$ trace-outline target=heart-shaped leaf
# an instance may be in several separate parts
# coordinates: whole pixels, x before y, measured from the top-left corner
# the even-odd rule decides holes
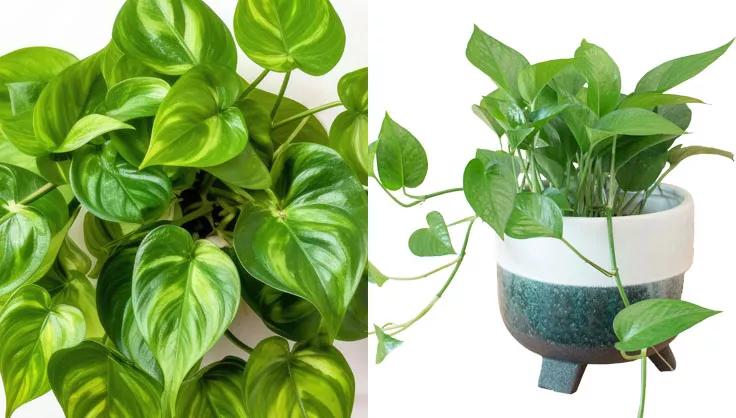
[[[154,116],[157,112],[159,106],[163,101],[170,89],[169,83],[161,79],[153,77],[135,77],[120,82],[112,86],[108,91],[100,111],[106,115],[121,121],[126,121],[145,117]]]
[[[219,339],[235,317],[240,299],[240,284],[236,268],[228,255],[207,240],[194,241],[187,230],[172,225],[165,225],[151,231],[142,242],[137,253],[133,275],[132,292],[133,311],[139,328],[164,373],[165,395],[173,412],[178,389],[189,371]]]
[[[344,75],[338,84],[338,93],[342,103],[348,109],[336,117],[330,130],[330,146],[338,152],[359,176],[362,182],[366,184],[368,175],[371,171],[371,162],[368,155],[368,69],[364,68]]]
[[[514,207],[507,223],[505,233],[512,238],[523,239],[541,237],[548,237],[561,239],[563,231],[563,216],[562,212],[556,203],[549,197],[535,193],[529,192],[522,192],[517,194],[514,203]]]
[[[278,416],[288,416],[308,418],[347,418],[351,416],[355,393],[355,381],[350,367],[340,352],[332,346],[311,347],[299,344],[291,351],[287,341],[279,337],[272,337],[260,342],[250,356],[245,374],[245,395],[246,409],[249,418],[268,418]]]
[[[158,418],[162,417],[160,402],[161,389],[156,381],[130,363],[116,352],[98,343],[91,341],[85,341],[77,346],[57,352],[51,359],[48,369],[49,381],[56,397],[60,403],[67,418],[108,417],[143,417]]]
[[[463,188],[467,200],[478,216],[495,230],[499,237],[503,238],[507,223],[513,210],[517,187],[512,158],[507,152],[479,150],[476,159],[471,160],[466,167],[463,176]]]
[[[101,71],[108,87],[112,87],[121,82],[131,78],[142,77],[157,77],[161,75],[138,60],[122,52],[115,42],[111,41],[103,51],[101,59]]]
[[[328,0],[304,0],[297,2],[291,2],[275,0],[240,0],[235,13],[234,28],[237,41],[243,51],[255,62],[262,67],[273,71],[286,72],[297,68],[308,74],[317,76],[325,74],[335,66],[342,56],[345,45],[345,33],[341,20]]]
[[[200,64],[219,64],[235,70],[237,60],[235,44],[229,31],[220,18],[202,0],[127,0],[118,14],[113,30],[113,40],[124,54],[142,62],[160,73],[176,75],[184,74],[193,67]]]
[[[140,167],[163,165],[194,167],[207,167],[221,164],[233,158],[242,152],[248,140],[248,134],[243,115],[239,109],[234,106],[240,92],[241,84],[240,78],[233,70],[218,66],[198,66],[180,78],[174,85],[158,110],[154,124],[149,149]]]
[[[326,328],[332,336],[337,334],[348,306],[358,286],[364,269],[367,251],[367,197],[359,181],[337,153],[326,147],[316,144],[298,143],[289,145],[274,164],[274,194],[260,194],[242,210],[236,226],[234,247],[241,262],[254,277],[273,288],[299,296],[312,303],[322,314]]]
[[[403,344],[403,341],[397,339],[385,333],[382,328],[381,328],[374,324],[374,331],[377,338],[377,343],[376,364],[382,363],[389,354],[398,347]]]
[[[672,338],[702,321],[719,313],[685,301],[668,299],[649,299],[631,305],[617,314],[614,320],[613,326],[615,333],[619,340],[615,345],[618,350],[626,352],[634,352],[655,346]]]
[[[519,75],[524,69],[529,67],[529,63],[523,55],[484,32],[475,25],[473,33],[468,43],[466,51],[466,56],[471,63],[491,78],[498,86],[517,99],[521,97],[519,91],[517,82]]]
[[[580,46],[575,52],[574,63],[575,68],[588,80],[587,99],[587,106],[600,116],[604,115],[616,107],[620,99],[621,83],[621,79],[619,68],[605,50],[596,45],[587,42],[583,40]]]
[[[567,69],[573,64],[573,60],[569,59],[557,59],[534,64],[523,69],[518,76],[518,87],[521,97],[525,99],[528,103],[533,103],[536,98],[545,86],[546,86],[561,72]]]
[[[244,386],[244,375],[246,364],[242,359],[234,357],[227,357],[204,368],[183,383],[179,393],[179,400],[177,404],[177,417],[186,418],[248,418],[245,411],[245,404],[243,400]]]
[[[57,351],[80,343],[85,336],[85,324],[83,315],[79,310],[71,306],[53,303],[47,291],[37,285],[28,285],[15,292],[0,312],[0,340],[4,342],[0,346],[0,370],[5,388],[6,402],[6,416],[10,417],[15,409],[27,402],[40,396],[50,390],[46,369],[50,358]]]
[[[66,271],[57,264],[37,283],[48,291],[53,303],[71,306],[80,310],[84,317],[86,333],[86,338],[101,338],[105,333],[98,316],[95,294],[95,288],[87,277],[83,274],[77,271]]]
[[[412,234],[409,240],[409,247],[413,254],[419,256],[439,256],[452,254],[456,253],[453,247],[451,238],[446,224],[443,217],[439,212],[434,211],[427,214],[426,218],[429,228],[423,228],[416,231]]]
[[[271,178],[269,170],[259,156],[251,143],[249,143],[242,152],[232,159],[219,165],[205,168],[205,170],[221,180],[229,184],[252,190],[262,190],[271,186]]]
[[[378,173],[384,187],[390,190],[398,190],[404,187],[417,187],[424,181],[428,168],[427,155],[420,142],[407,130],[393,120],[386,114],[380,131],[376,154]]]

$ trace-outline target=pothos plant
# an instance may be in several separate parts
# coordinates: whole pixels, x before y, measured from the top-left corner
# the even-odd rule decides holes
[[[376,184],[402,207],[413,207],[431,198],[462,191],[475,215],[447,224],[440,212],[431,212],[426,216],[427,226],[413,233],[408,241],[411,253],[423,257],[455,255],[453,260],[427,273],[411,277],[387,276],[369,262],[369,279],[380,286],[390,280],[418,280],[451,268],[449,277],[428,305],[409,321],[374,326],[378,342],[377,363],[403,342],[395,337],[424,317],[443,295],[455,277],[465,257],[470,231],[478,218],[486,223],[503,239],[505,235],[517,239],[544,237],[559,239],[581,259],[615,282],[625,308],[616,316],[613,326],[619,342],[615,345],[625,359],[642,359],[640,418],[644,412],[647,350],[673,337],[717,312],[680,300],[648,300],[630,305],[617,265],[612,224],[612,217],[639,214],[665,177],[685,159],[697,154],[712,154],[734,159],[730,152],[702,146],[684,146],[675,143],[688,127],[691,117],[690,104],[703,103],[698,99],[666,92],[701,72],[725,52],[732,42],[711,51],[672,60],[656,67],[643,76],[632,93],[622,94],[619,68],[602,48],[584,40],[571,57],[532,64],[521,54],[476,27],[466,49],[468,60],[492,79],[497,87],[472,109],[499,137],[497,150],[480,149],[464,169],[462,186],[424,195],[411,194],[408,190],[422,185],[428,168],[427,156],[420,142],[408,131],[386,115],[377,141],[369,146],[377,166]],[[596,265],[563,237],[563,216],[605,217],[607,221],[610,267]],[[455,249],[448,228],[463,224],[468,226],[459,252]],[[397,191],[403,192],[403,199],[393,195]]]
[[[18,407],[52,389],[67,417],[112,416],[147,417],[349,417],[352,411],[355,384],[352,370],[332,341],[364,339],[367,335],[367,145],[367,67],[344,75],[335,89],[339,100],[310,109],[286,96],[293,71],[320,77],[334,68],[344,52],[346,37],[340,18],[328,0],[279,1],[241,0],[234,16],[234,38],[224,22],[201,0],[127,0],[115,20],[111,41],[100,51],[82,60],[55,47],[29,47],[0,56],[0,341],[0,366],[9,418]],[[229,331],[242,297],[276,335],[250,347]],[[205,366],[201,360],[224,334],[245,353]],[[237,46],[264,71],[248,82],[236,73]],[[327,132],[314,115],[324,109],[344,108]],[[280,72],[284,76],[277,95],[259,89],[259,82]],[[83,244],[70,236],[71,229],[83,232]]]

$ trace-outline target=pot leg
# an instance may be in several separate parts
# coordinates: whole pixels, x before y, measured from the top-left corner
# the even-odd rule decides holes
[[[543,358],[543,362],[538,385],[541,388],[552,390],[560,393],[571,394],[576,392],[582,378],[587,365],[574,363],[548,358]]]
[[[659,371],[663,372],[670,371],[674,371],[676,367],[676,360],[672,351],[669,345],[661,349],[657,350],[659,354],[656,353],[649,355],[649,358]]]

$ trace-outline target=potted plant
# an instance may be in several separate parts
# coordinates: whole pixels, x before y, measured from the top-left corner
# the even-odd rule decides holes
[[[731,42],[714,50],[669,61],[646,73],[631,94],[622,94],[619,67],[601,47],[583,40],[572,57],[530,64],[524,56],[476,27],[467,46],[467,58],[494,81],[497,87],[472,109],[498,136],[500,148],[493,150],[479,149],[463,171],[463,186],[420,196],[408,191],[422,183],[429,167],[423,147],[411,133],[386,115],[378,139],[370,148],[376,162],[375,183],[400,205],[409,208],[434,197],[463,192],[475,215],[448,223],[438,211],[427,214],[427,227],[414,232],[408,241],[411,252],[420,257],[455,255],[455,259],[427,273],[411,277],[390,277],[369,263],[369,279],[380,286],[390,280],[414,280],[451,269],[450,275],[433,300],[410,321],[373,326],[378,340],[377,362],[402,343],[396,336],[417,322],[436,304],[456,276],[465,256],[471,229],[482,220],[498,234],[498,298],[503,319],[509,331],[522,345],[544,357],[538,386],[570,394],[576,390],[587,364],[615,363],[640,359],[642,388],[639,416],[644,414],[647,357],[661,370],[673,370],[676,362],[668,344],[678,334],[718,312],[680,300],[684,275],[693,260],[693,201],[686,190],[662,182],[685,158],[702,153],[734,158],[730,152],[712,148],[676,144],[690,123],[690,104],[703,103],[698,99],[666,92],[702,71],[726,51]],[[447,228],[466,224],[465,240],[457,251]],[[403,199],[392,194],[401,190]]]
[[[233,36],[223,21],[201,0],[127,0],[117,16],[108,46],[84,60],[56,48],[29,47],[0,56],[0,341],[0,370],[6,393],[8,418],[20,406],[52,390],[67,416],[196,417],[351,416],[356,379],[334,340],[359,340],[367,337],[367,194],[365,190],[367,137],[367,67],[344,75],[336,88],[337,101],[309,109],[287,96],[290,77],[296,70],[318,77],[334,69],[345,49],[345,30],[329,0],[304,0],[297,4],[250,0],[238,1]],[[229,331],[242,297],[276,334],[252,347]],[[225,335],[244,353],[207,365],[201,359]],[[248,82],[237,73],[237,46],[264,71]],[[322,110],[343,108],[328,133],[314,115]],[[258,88],[265,77],[282,77],[281,89],[275,95]],[[84,236],[84,246],[70,234],[71,225]]]

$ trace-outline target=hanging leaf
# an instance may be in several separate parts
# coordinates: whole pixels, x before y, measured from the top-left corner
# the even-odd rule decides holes
[[[338,115],[334,121],[330,130],[330,146],[338,152],[359,176],[363,184],[367,184],[367,177],[371,170],[371,163],[368,154],[368,69],[364,68],[347,74],[341,78],[338,84],[338,94],[342,103],[347,110]]]
[[[177,404],[177,417],[186,418],[248,418],[245,411],[245,404],[243,400],[244,386],[243,376],[247,365],[242,359],[229,356],[218,362],[210,365],[186,380],[181,387]]]
[[[262,67],[273,71],[286,72],[297,68],[308,74],[316,76],[324,75],[335,66],[342,56],[345,45],[345,33],[341,20],[328,0],[304,0],[297,2],[289,2],[273,0],[240,0],[236,10],[234,24],[235,35],[239,45],[249,58]]]
[[[427,214],[426,218],[429,228],[423,228],[416,231],[412,234],[409,240],[409,247],[413,254],[419,256],[439,256],[452,254],[456,253],[453,247],[451,238],[443,217],[439,212],[434,211]]]
[[[381,328],[374,324],[374,331],[376,335],[377,339],[377,345],[376,364],[379,364],[383,362],[390,352],[399,347],[403,342],[385,333],[382,328]]]
[[[519,74],[524,70],[529,67],[529,63],[525,57],[515,50],[502,43],[484,32],[475,25],[473,33],[468,43],[466,51],[466,56],[471,63],[490,77],[498,86],[517,99],[521,98],[518,85]]]
[[[288,341],[278,337],[271,337],[261,342],[250,355],[245,374],[245,399],[248,418],[268,418],[278,416],[297,416],[307,418],[347,418],[351,416],[355,392],[355,381],[350,367],[340,352],[332,346],[310,347],[306,345],[297,345],[290,351]]]
[[[512,157],[505,152],[495,151],[479,150],[475,158],[469,162],[465,169],[463,177],[463,188],[467,201],[481,219],[492,227],[502,239],[513,209],[517,186]]]
[[[583,40],[580,46],[575,53],[574,63],[575,67],[588,81],[587,96],[587,106],[594,111],[597,115],[601,116],[606,114],[616,107],[619,101],[621,86],[621,79],[618,67],[609,55],[602,48]]]
[[[384,274],[369,261],[367,270],[368,272],[368,276],[369,282],[377,284],[379,287],[386,283],[390,278]]]
[[[711,147],[697,146],[691,146],[683,147],[682,145],[678,145],[669,150],[667,160],[671,166],[675,166],[681,163],[685,159],[697,155],[717,155],[722,156],[731,160],[734,161],[734,156],[731,152]]]
[[[561,239],[563,231],[563,216],[562,212],[556,203],[548,197],[540,194],[529,192],[522,192],[517,194],[514,203],[514,208],[506,226],[505,233],[512,238],[523,239],[541,237],[548,237]]]
[[[424,181],[428,168],[427,155],[420,142],[407,130],[393,120],[386,113],[379,135],[376,156],[379,176],[384,187],[390,190],[398,190],[404,187],[417,187]]]

